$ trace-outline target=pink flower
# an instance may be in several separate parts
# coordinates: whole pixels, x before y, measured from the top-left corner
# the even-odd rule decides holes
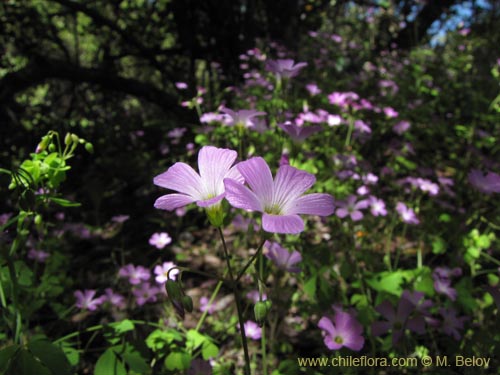
[[[135,267],[133,264],[128,264],[128,265],[121,267],[118,274],[121,277],[125,277],[129,279],[130,284],[135,285],[139,284],[143,281],[146,281],[150,279],[150,271],[144,267],[140,266]]]
[[[172,270],[169,274],[170,269],[177,266],[172,262],[165,262],[161,265],[157,265],[154,269],[154,272],[156,275],[155,279],[158,284],[164,284],[168,281],[167,275],[169,275],[170,279],[174,280],[176,279],[176,275],[179,273],[179,269],[176,269]]]
[[[73,293],[76,299],[75,306],[81,309],[86,309],[90,311],[95,311],[103,302],[103,297],[95,298],[94,297],[97,291],[93,290],[86,290],[82,291],[78,290]]]
[[[301,69],[308,65],[304,62],[295,64],[293,59],[279,59],[277,60],[269,60],[266,64],[266,70],[270,71],[280,78],[291,78],[297,76]]]
[[[149,244],[156,247],[156,248],[161,250],[172,242],[172,239],[167,232],[162,232],[160,233],[154,233],[149,240]]]
[[[268,232],[297,234],[304,230],[304,223],[299,214],[308,214],[324,216],[330,216],[334,210],[333,196],[319,193],[303,195],[315,182],[315,177],[311,174],[287,165],[280,166],[274,180],[268,165],[262,157],[254,157],[237,165],[238,169],[251,189],[230,178],[226,178],[224,182],[226,189],[226,198],[232,206],[250,211],[257,211],[263,213],[262,225],[264,230]]]
[[[396,210],[400,215],[402,221],[408,224],[419,224],[420,222],[415,213],[411,208],[407,207],[404,203],[400,202],[398,202],[396,206]]]
[[[318,324],[318,327],[323,330],[324,340],[325,345],[331,350],[338,350],[344,347],[346,347],[352,350],[357,351],[361,350],[365,341],[362,335],[363,328],[357,320],[347,312],[337,311],[333,320],[325,316],[321,318]]]
[[[259,340],[261,338],[262,330],[261,332],[261,327],[258,326],[258,324],[252,321],[248,321],[244,323],[244,328],[246,336],[251,339],[255,340]]]
[[[167,210],[171,211],[191,203],[196,202],[199,207],[209,207],[218,203],[223,199],[225,194],[223,180],[225,178],[230,178],[241,183],[243,182],[241,175],[235,167],[230,168],[238,155],[235,151],[227,149],[222,149],[211,146],[205,146],[199,151],[198,158],[198,162],[199,174],[188,165],[178,161],[165,172],[159,175],[154,178],[154,184],[161,187],[177,191],[179,194],[168,194],[158,198],[154,204],[155,208]]]

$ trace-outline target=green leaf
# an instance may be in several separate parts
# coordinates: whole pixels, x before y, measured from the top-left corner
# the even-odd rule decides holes
[[[398,270],[393,272],[382,272],[376,275],[375,277],[367,279],[368,285],[377,291],[381,292],[383,291],[395,295],[399,297],[402,292],[402,284],[410,280],[413,276],[413,271],[407,270]]]
[[[19,285],[26,286],[31,286],[33,281],[33,273],[29,267],[22,261],[16,261],[15,264],[16,275],[17,275]]]
[[[207,340],[203,343],[202,350],[202,356],[204,360],[209,360],[209,359],[217,357],[217,356],[219,352],[219,348],[209,340]]]
[[[4,374],[5,375],[59,375],[54,373],[53,373],[46,367],[41,364],[29,351],[25,349],[21,349],[17,354]]]
[[[16,355],[19,348],[19,346],[17,345],[11,345],[0,350],[0,373],[2,373],[3,374],[6,370],[8,368],[9,364]]]
[[[441,237],[437,237],[433,240],[432,245],[432,252],[435,254],[442,254],[446,252],[446,243]]]
[[[70,364],[69,364],[63,351],[58,347],[53,344],[47,340],[37,340],[29,343],[27,347],[33,355],[55,375],[64,375],[72,373]]]
[[[314,299],[316,294],[316,285],[317,277],[316,275],[312,277],[307,281],[305,282],[303,287],[304,291],[310,298]]]
[[[127,319],[123,320],[123,321],[110,324],[113,328],[117,334],[121,334],[129,331],[134,330],[135,326],[133,322]]]
[[[207,339],[207,337],[195,330],[192,329],[187,332],[186,336],[188,341],[192,342],[193,348],[194,349],[195,349],[203,344]]]
[[[63,207],[77,207],[81,206],[81,204],[77,202],[73,202],[62,198],[50,197],[48,197],[49,200]]]
[[[79,351],[72,347],[68,346],[61,346],[61,348],[71,366],[76,366],[79,362],[80,358],[80,354]]]
[[[127,372],[123,363],[117,356],[113,349],[114,348],[108,348],[99,358],[96,364],[94,371],[94,375],[127,375]]]
[[[191,361],[191,357],[188,353],[180,351],[170,353],[165,360],[165,365],[168,370],[186,370],[190,367]]]
[[[133,345],[127,344],[126,348],[124,353],[121,353],[121,356],[125,362],[129,367],[131,371],[143,375],[150,372],[150,366],[147,364],[146,359],[144,359],[139,351],[137,351]]]
[[[158,351],[164,348],[174,341],[182,341],[183,337],[180,333],[173,329],[161,330],[157,329],[148,336],[146,340],[146,345],[154,351]]]

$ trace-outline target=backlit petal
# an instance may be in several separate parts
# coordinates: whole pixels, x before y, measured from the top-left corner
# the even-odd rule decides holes
[[[223,181],[237,157],[236,151],[208,146],[203,146],[199,152],[198,157],[198,166],[200,173],[203,190],[203,199],[211,198],[224,192]]]
[[[328,194],[318,193],[314,193],[299,197],[288,203],[285,208],[283,208],[284,214],[306,214],[324,216],[328,216],[333,214],[335,208],[334,201],[332,196]]]
[[[284,216],[276,215],[272,215],[265,213],[263,214],[262,225],[264,230],[268,232],[274,233],[293,234],[298,234],[304,230],[304,223],[302,219],[297,215],[288,215]]]
[[[239,163],[237,167],[247,183],[264,206],[267,206],[271,204],[273,195],[273,181],[271,172],[265,160],[260,157],[254,157],[246,161]]]
[[[263,211],[263,206],[259,198],[251,191],[245,186],[234,180],[226,178],[224,179],[225,191],[225,197],[233,207],[240,208],[247,210],[254,211]]]
[[[158,209],[168,210],[170,211],[180,207],[182,207],[190,203],[194,202],[193,198],[187,195],[183,194],[169,194],[160,197],[154,202],[154,207]]]
[[[159,175],[154,178],[154,184],[158,186],[173,190],[182,193],[189,195],[195,200],[202,199],[202,184],[200,176],[188,165],[178,161],[165,172]]]

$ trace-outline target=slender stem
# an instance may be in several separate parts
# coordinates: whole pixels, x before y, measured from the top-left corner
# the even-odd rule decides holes
[[[352,117],[350,114],[349,118],[349,122],[348,131],[345,142],[345,147],[351,146],[350,145],[352,134],[354,127],[354,122]]]
[[[487,253],[483,251],[481,251],[480,254],[481,255],[489,260],[494,263],[500,266],[500,261],[493,257]]]
[[[240,334],[242,339],[242,343],[244,352],[245,362],[245,366],[244,371],[245,375],[251,375],[250,368],[250,361],[245,330],[244,326],[243,315],[241,306],[239,293],[236,281],[233,276],[233,273],[230,261],[226,243],[224,237],[221,227],[218,227],[218,231],[223,245],[224,253],[226,260],[230,279],[236,304],[239,322],[240,328]]]
[[[199,331],[208,313],[209,309],[216,297],[224,281],[220,280],[219,280],[214,291],[213,292],[210,298],[205,310],[202,315],[196,326],[195,331]]]
[[[236,278],[237,283],[245,273],[248,268],[253,262],[261,252],[266,239],[264,239],[261,243],[256,252],[251,258],[247,264],[244,267],[238,274]]]
[[[261,328],[261,345],[262,363],[263,375],[267,375],[268,373],[267,369],[266,346],[266,342],[265,321]],[[264,279],[264,261],[263,256],[261,251],[257,251],[259,252],[259,301],[262,301],[263,289],[261,284],[265,282]]]

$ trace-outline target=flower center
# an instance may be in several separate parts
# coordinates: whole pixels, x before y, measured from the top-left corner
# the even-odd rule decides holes
[[[393,328],[396,330],[401,330],[403,326],[401,322],[396,321],[394,324]]]
[[[343,338],[340,336],[336,336],[334,339],[335,343],[340,344],[344,343],[343,342]]]
[[[266,207],[264,211],[269,214],[274,215],[281,215],[281,207],[277,204],[275,203],[271,205]]]

